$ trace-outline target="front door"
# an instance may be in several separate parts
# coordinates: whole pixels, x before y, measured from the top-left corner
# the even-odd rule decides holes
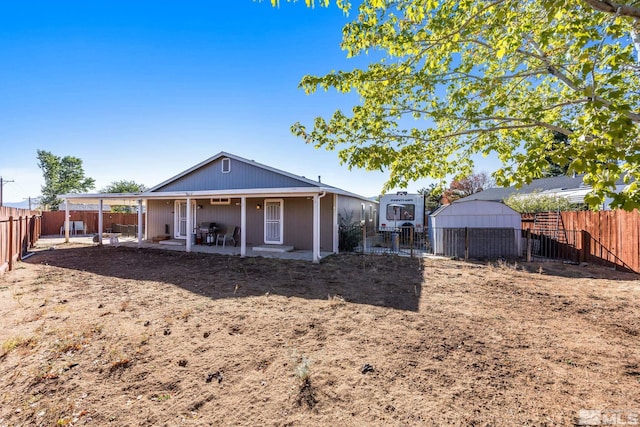
[[[174,238],[181,239],[186,239],[187,235],[187,205],[186,201],[180,201],[175,201],[174,214]],[[195,227],[196,223],[196,208],[195,201],[192,201],[191,211],[192,215],[192,226]]]
[[[264,206],[265,206],[264,213],[264,240],[265,244],[283,244],[283,199],[265,199]]]

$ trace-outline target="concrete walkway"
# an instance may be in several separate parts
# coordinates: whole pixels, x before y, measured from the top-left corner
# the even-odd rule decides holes
[[[314,260],[312,251],[296,250],[288,252],[279,252],[255,251],[247,246],[246,257],[259,257],[281,259],[288,259],[310,261]],[[228,245],[224,247],[212,245],[192,245],[191,249],[193,253],[203,253],[236,256],[240,256],[240,246],[235,247]],[[175,244],[167,244],[155,243],[148,241],[143,241],[140,247],[154,249],[185,252],[187,246],[183,243],[179,245]],[[64,245],[65,241],[64,237],[56,236],[41,236],[37,243],[36,247],[41,248],[46,248],[59,245]],[[97,245],[93,240],[93,235],[87,235],[85,236],[70,236],[70,242],[76,244]],[[137,237],[126,237],[120,236],[118,245],[125,247],[138,247]],[[112,246],[108,237],[103,237],[103,244],[106,248]],[[321,259],[333,254],[330,252],[321,252]]]

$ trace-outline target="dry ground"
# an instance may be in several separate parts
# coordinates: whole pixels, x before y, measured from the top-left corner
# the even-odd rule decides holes
[[[571,425],[580,409],[640,409],[640,283],[637,276],[594,267],[539,264],[526,266],[471,264],[449,260],[347,255],[331,257],[319,265],[303,262],[74,245],[39,252],[0,278],[0,426],[105,425],[123,426],[154,425],[381,425]]]

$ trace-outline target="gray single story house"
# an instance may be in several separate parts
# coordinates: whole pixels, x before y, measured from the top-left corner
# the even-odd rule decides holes
[[[352,222],[374,221],[378,207],[374,200],[316,181],[280,170],[225,152],[221,152],[142,193],[112,194],[69,194],[60,196],[70,203],[98,203],[100,213],[106,201],[111,205],[138,205],[139,219],[138,243],[159,237],[185,240],[186,251],[190,252],[200,233],[215,225],[216,233],[233,237],[239,247],[241,256],[245,256],[247,246],[253,249],[281,247],[313,251],[313,262],[319,262],[321,252],[338,253],[338,218],[351,218]],[[146,213],[145,225],[141,222],[143,209]],[[104,224],[99,224],[100,235]]]

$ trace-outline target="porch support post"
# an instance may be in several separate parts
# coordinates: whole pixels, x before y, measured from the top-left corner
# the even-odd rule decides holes
[[[65,236],[65,243],[68,243],[69,241],[70,222],[69,219],[70,214],[69,211],[69,206],[68,199],[66,198],[64,199],[65,205],[65,220],[64,224]]]
[[[143,203],[142,199],[138,199],[138,231],[137,235],[138,241],[138,247],[139,249],[142,245],[143,235],[143,218],[142,214],[143,210]]]
[[[315,194],[313,197],[313,263],[320,263],[320,202],[319,195]]]
[[[333,198],[333,228],[332,232],[333,238],[333,252],[337,254],[339,251],[339,236],[338,213],[338,208],[337,203],[338,199],[338,195],[334,193]]]
[[[192,220],[192,215],[191,198],[187,196],[186,203],[186,214],[187,218],[186,223],[186,252],[191,252],[192,240],[192,231],[193,227]]]
[[[247,235],[246,226],[246,197],[242,195],[241,200],[241,217],[240,226],[241,250],[240,254],[242,258],[246,256],[246,233]]]
[[[102,247],[103,235],[103,199],[99,199],[98,212],[98,245]]]

